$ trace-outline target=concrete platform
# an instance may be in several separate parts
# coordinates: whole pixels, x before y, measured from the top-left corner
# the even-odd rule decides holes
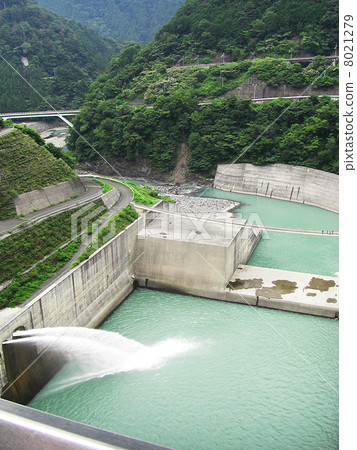
[[[333,318],[339,317],[339,278],[266,268],[245,265],[241,265],[235,272],[226,288],[230,295],[235,294],[240,298],[240,303],[247,301],[251,302],[255,297],[257,306],[288,311]]]

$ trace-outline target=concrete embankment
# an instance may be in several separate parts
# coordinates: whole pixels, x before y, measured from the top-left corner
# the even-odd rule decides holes
[[[0,330],[0,342],[10,339],[15,330],[64,326],[74,326],[95,327],[101,324],[120,304],[133,291],[134,271],[134,251],[137,234],[142,225],[141,217],[96,252],[92,256],[52,285],[38,297],[22,308],[21,312],[4,325]],[[23,393],[23,398],[27,399],[32,396],[42,388],[47,377],[46,371],[42,371],[36,383],[28,388],[29,392]],[[17,395],[20,386],[24,389],[20,379],[7,394],[20,401]],[[0,381],[2,386],[6,385],[7,379],[3,358],[1,356],[1,374]],[[21,367],[16,368],[12,366],[8,371],[9,379],[13,380],[14,373],[22,373]]]
[[[28,192],[21,194],[14,198],[14,201],[17,215],[26,215],[36,210],[41,210],[69,199],[74,196],[80,195],[85,192],[85,188],[79,178],[76,178],[72,180],[59,183],[59,184]]]
[[[339,209],[339,180],[338,175],[309,168],[302,166],[293,166],[281,164],[276,164],[265,166],[256,166],[244,163],[245,164],[218,165],[213,187],[223,190],[240,193],[244,193],[291,201],[316,206],[338,213]]]
[[[261,236],[261,231],[244,227],[247,221],[234,219],[222,221],[211,220],[207,217],[203,220],[199,219],[194,215],[182,215],[175,212],[175,205],[168,203],[161,203],[164,213],[148,212],[145,217],[145,227],[138,233],[135,251],[136,256],[134,265],[135,277],[139,285],[145,287],[158,288],[207,297],[216,298],[215,293],[224,289],[226,281],[231,277],[238,265],[246,263],[251,255]]]
[[[178,223],[176,217],[148,213],[146,226],[138,234],[136,247],[135,276],[139,286],[176,292],[225,301],[331,318],[335,318],[339,316],[338,287],[338,278],[332,277],[244,265],[248,260],[259,240],[259,235],[241,225],[232,223],[234,231],[227,234],[227,222],[219,226],[215,223],[196,224],[195,219],[181,219]],[[193,231],[200,231],[195,235]]]

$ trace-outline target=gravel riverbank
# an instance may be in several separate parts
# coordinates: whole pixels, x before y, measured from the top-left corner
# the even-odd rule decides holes
[[[232,217],[232,210],[239,207],[241,203],[222,199],[195,197],[186,195],[166,194],[176,201],[174,205],[177,212],[184,214],[195,215],[195,216],[208,215],[212,218],[217,218]]]

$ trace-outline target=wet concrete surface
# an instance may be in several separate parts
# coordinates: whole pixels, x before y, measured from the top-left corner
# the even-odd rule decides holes
[[[338,283],[338,278],[304,273],[287,271],[246,265],[241,265],[236,270],[226,287],[226,291],[237,297],[237,301],[251,300],[255,299],[258,306],[317,315],[334,318],[339,316],[339,305],[338,298],[339,294]]]

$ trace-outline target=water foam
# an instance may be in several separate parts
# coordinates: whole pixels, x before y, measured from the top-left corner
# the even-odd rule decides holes
[[[118,333],[100,330],[76,327],[64,328],[59,327],[21,331],[14,333],[14,337],[21,338],[21,342],[36,346],[39,352],[51,351],[57,353],[59,357],[63,358],[68,362],[74,362],[69,371],[71,376],[59,384],[55,382],[52,391],[65,388],[94,378],[98,378],[123,372],[153,370],[162,367],[168,360],[187,353],[198,347],[197,343],[181,338],[168,338],[150,346],[144,345],[134,340],[126,338]]]

